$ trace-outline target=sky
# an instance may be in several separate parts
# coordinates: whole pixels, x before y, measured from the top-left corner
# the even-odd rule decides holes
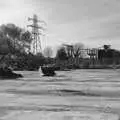
[[[38,16],[40,20],[44,20],[47,24],[45,32],[44,30],[45,35],[42,39],[42,47],[50,46],[54,47],[58,46],[63,43],[68,44],[78,43],[82,43],[87,47],[93,47],[95,48],[103,46],[105,44],[109,44],[113,47],[111,48],[120,49],[120,0],[0,0],[0,25],[2,24],[13,23],[23,28],[31,30],[29,29],[31,28],[27,28],[27,25],[31,24],[29,20],[28,22],[28,17],[32,17],[34,13]]]

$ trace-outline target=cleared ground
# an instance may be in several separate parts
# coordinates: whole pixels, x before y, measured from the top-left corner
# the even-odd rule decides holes
[[[15,80],[0,80],[0,120],[119,120],[120,118],[120,70],[78,70],[74,71],[57,72],[57,77],[42,77],[40,72],[22,71],[17,73],[22,73],[24,76],[24,78]]]

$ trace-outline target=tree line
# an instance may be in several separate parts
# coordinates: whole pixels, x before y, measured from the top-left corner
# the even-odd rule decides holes
[[[4,64],[6,64],[12,67],[17,70],[18,69],[28,69],[32,70],[33,69],[37,69],[38,66],[44,64],[45,64],[49,61],[45,58],[47,57],[50,58],[52,54],[52,51],[50,47],[45,48],[44,51],[44,56],[42,53],[38,53],[37,55],[32,54],[30,51],[30,45],[32,41],[32,33],[27,30],[21,28],[12,23],[8,23],[10,24],[4,24],[0,26],[0,66]]]
[[[90,62],[90,61],[88,54],[82,49],[85,49],[85,45],[79,42],[71,45],[67,44],[63,44],[60,46],[58,48],[55,56],[53,58],[53,49],[49,46],[46,47],[42,52],[43,53],[38,53],[35,55],[30,52],[30,45],[32,41],[32,35],[30,31],[23,29],[15,25],[15,24],[10,23],[5,25],[4,24],[0,26],[0,64],[1,66],[4,62],[5,63],[10,66],[14,69],[17,70],[17,69],[26,70],[37,70],[40,65],[49,64],[53,64],[57,67],[62,67],[59,69],[70,68],[80,68],[81,65],[85,66],[89,66]],[[104,62],[111,64],[116,61],[117,64],[120,64],[120,51],[113,49],[111,49],[109,45],[104,45],[103,49],[98,51],[98,58],[101,64],[106,63]],[[111,58],[111,62],[110,60]]]

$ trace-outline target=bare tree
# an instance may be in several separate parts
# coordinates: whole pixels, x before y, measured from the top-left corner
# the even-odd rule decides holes
[[[80,58],[81,57],[82,58],[84,54],[83,55],[84,51],[83,48],[84,50],[84,45],[81,43],[77,43],[72,45],[64,44],[63,44],[65,47],[66,53],[69,59],[70,58],[74,58],[79,57]]]
[[[84,45],[81,43],[77,43],[73,45],[73,54],[74,58],[79,57],[79,58],[83,58],[84,53],[83,55],[84,52],[83,49],[84,49]]]
[[[52,48],[48,46],[48,47],[45,48],[43,52],[43,53],[45,57],[50,57],[48,58],[52,57],[53,52]]]

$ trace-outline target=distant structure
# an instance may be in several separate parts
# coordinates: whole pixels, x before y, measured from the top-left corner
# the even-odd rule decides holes
[[[41,44],[41,38],[43,34],[43,31],[46,29],[43,27],[43,23],[45,26],[46,24],[44,21],[38,20],[37,14],[36,16],[34,13],[33,18],[28,18],[28,21],[32,21],[32,24],[27,26],[27,27],[31,27],[32,29],[32,40],[33,38],[31,45],[31,49],[30,47],[31,50],[30,51],[34,54],[40,53],[42,51]],[[40,25],[37,24],[40,23]]]
[[[98,52],[100,48],[90,48],[92,49],[88,48],[84,49],[86,48],[81,48],[79,49],[82,55],[82,53],[88,55],[90,60],[90,64],[94,65],[98,60]],[[62,44],[66,47],[67,47],[67,48],[69,51],[70,55],[74,55],[73,54],[73,48],[74,50],[73,45],[66,44]],[[71,56],[71,57],[72,57],[73,56]]]
[[[98,50],[100,49],[96,48],[91,48],[93,49],[87,49],[87,53],[91,60],[92,59],[98,59]]]
[[[83,48],[82,49],[78,49],[82,52],[86,52],[87,54],[90,58],[91,59],[97,59],[98,57],[98,48],[91,48],[93,49],[86,48],[88,49]],[[72,54],[73,51],[73,45],[66,44],[62,44],[67,47]]]

